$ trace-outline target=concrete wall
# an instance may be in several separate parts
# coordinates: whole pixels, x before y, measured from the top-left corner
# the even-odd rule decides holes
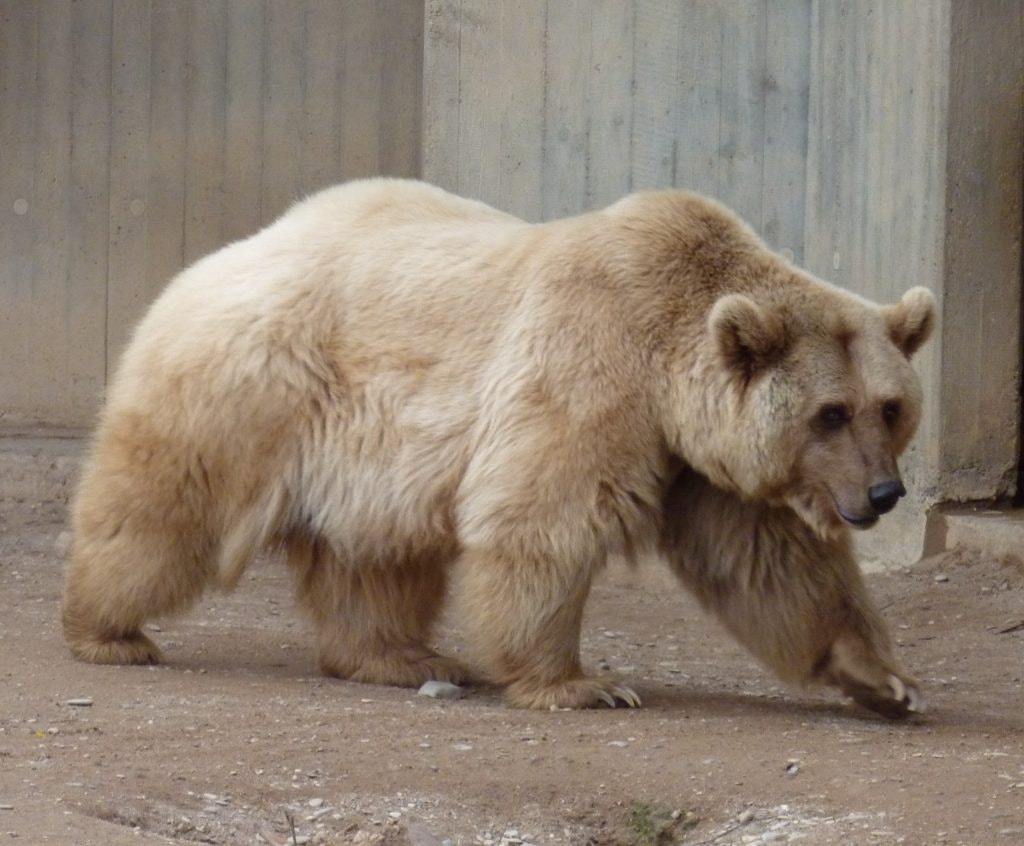
[[[680,185],[714,195],[739,211],[779,249],[788,249],[799,261],[803,254],[810,79],[812,4],[808,2],[677,2],[673,0],[532,0],[525,2],[482,0],[429,0],[425,49],[424,178],[536,221],[605,205],[634,189]]]
[[[258,228],[303,194],[345,178],[374,174],[417,175],[419,167],[423,6],[409,0],[78,0],[0,0],[0,419],[88,425],[95,414],[107,376],[140,312],[176,271],[199,256]]]
[[[188,261],[263,224],[301,194],[333,181],[369,173],[419,174],[432,181],[538,221],[600,206],[633,189],[677,184],[716,195],[746,216],[772,244],[814,272],[876,299],[892,300],[913,283],[931,286],[944,308],[940,339],[920,357],[929,408],[906,468],[916,501],[887,523],[895,537],[918,549],[926,507],[939,500],[995,498],[1012,494],[1020,440],[1021,233],[1024,228],[1024,5],[1017,0],[622,0],[288,0],[0,0],[0,419],[87,424],[131,324],[172,273]]]
[[[919,360],[928,396],[928,412],[905,469],[915,500],[876,537],[887,550],[901,542],[911,555],[922,548],[925,509],[938,500],[996,498],[1013,493],[1019,441],[1022,198],[1024,189],[1024,5],[1016,0],[902,2],[898,0],[774,0],[767,2],[621,0],[602,2],[533,0],[528,4],[482,0],[429,0],[425,49],[424,177],[536,220],[600,206],[633,189],[675,184],[712,194],[740,211],[775,248],[789,252],[814,273],[879,301],[894,301],[910,285],[925,284],[935,292],[945,313],[940,337]]]

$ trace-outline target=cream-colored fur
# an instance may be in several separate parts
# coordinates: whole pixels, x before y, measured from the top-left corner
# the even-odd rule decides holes
[[[719,508],[738,533],[771,531],[795,538],[763,561],[782,583],[776,603],[807,589],[808,562],[785,563],[787,548],[825,550],[827,592],[866,608],[872,625],[849,636],[866,644],[870,679],[894,669],[846,548],[846,523],[869,524],[876,516],[866,492],[880,480],[896,478],[895,460],[917,426],[921,389],[906,359],[927,336],[933,321],[931,295],[917,288],[895,306],[879,308],[809,276],[770,251],[729,210],[699,196],[673,191],[634,195],[600,212],[536,226],[421,183],[374,179],[329,189],[298,205],[266,230],[203,259],[174,279],[138,327],[115,377],[74,504],[75,540],[67,577],[63,624],[73,654],[95,662],[156,662],[159,650],[140,630],[147,618],[187,608],[209,585],[234,586],[253,554],[267,548],[283,549],[318,630],[320,663],[327,673],[371,682],[414,685],[429,678],[465,679],[466,669],[428,646],[453,563],[460,559],[467,624],[484,670],[515,705],[537,707],[639,702],[631,689],[583,674],[579,658],[579,623],[592,579],[610,556],[661,543],[684,575],[694,555],[680,539],[706,537]],[[809,674],[799,640],[781,635],[778,655],[764,657],[783,674],[843,682],[827,662]],[[680,471],[702,480],[703,491],[666,499]],[[810,620],[805,602],[787,605],[821,639],[834,630]],[[735,601],[757,605],[759,587],[739,579]],[[821,423],[825,408],[845,409],[841,427]],[[757,618],[769,633],[787,624],[767,612]]]

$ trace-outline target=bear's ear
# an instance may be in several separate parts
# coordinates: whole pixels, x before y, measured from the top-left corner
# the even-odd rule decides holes
[[[936,320],[936,306],[934,297],[928,289],[918,286],[907,291],[898,303],[882,307],[881,311],[884,319],[889,336],[895,345],[909,358],[927,341],[933,330]]]
[[[757,304],[747,297],[739,294],[732,294],[721,297],[714,305],[709,316],[709,325],[712,337],[720,354],[729,367],[748,378],[761,369],[778,360],[785,352],[789,344],[786,328],[781,315],[776,308]]]

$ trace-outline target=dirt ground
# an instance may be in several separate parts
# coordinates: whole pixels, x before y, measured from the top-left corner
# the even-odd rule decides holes
[[[99,667],[73,662],[63,647],[57,622],[66,513],[62,505],[5,502],[0,514],[0,844],[375,844],[433,846],[440,844],[574,844],[646,846],[657,844],[1024,844],[1024,573],[1019,562],[979,561],[956,555],[924,562],[909,572],[870,578],[907,666],[921,678],[931,709],[925,719],[893,724],[826,693],[792,690],[777,684],[681,593],[655,578],[636,588],[614,577],[594,590],[585,627],[584,654],[588,663],[621,675],[644,697],[643,709],[537,713],[509,710],[491,690],[470,690],[460,701],[437,701],[408,690],[336,682],[318,676],[307,625],[293,606],[284,567],[259,561],[233,595],[211,595],[189,615],[153,626],[170,663],[154,668]],[[442,632],[442,646],[458,651],[457,625]]]

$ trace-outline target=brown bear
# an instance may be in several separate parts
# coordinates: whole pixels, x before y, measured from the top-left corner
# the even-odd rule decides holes
[[[208,586],[233,587],[253,555],[267,548],[283,552],[317,628],[319,663],[330,676],[394,685],[469,678],[465,667],[428,646],[454,564],[459,561],[466,625],[486,678],[505,686],[509,704],[536,708],[639,704],[636,694],[618,681],[585,675],[579,657],[580,620],[592,581],[612,554],[632,557],[659,546],[683,580],[754,652],[785,678],[832,683],[874,709],[897,716],[921,706],[916,687],[893,663],[883,627],[863,590],[849,547],[848,526],[868,527],[904,493],[895,462],[918,424],[922,392],[909,360],[934,325],[934,299],[919,287],[881,308],[814,278],[771,251],[730,210],[681,190],[635,194],[601,211],[536,226],[422,183],[380,179],[333,187],[299,204],[267,229],[201,260],[172,281],[137,328],[113,382],[73,506],[74,538],[64,605],[64,632],[74,655],[99,663],[155,663],[160,653],[141,628],[148,619],[187,608]]]

